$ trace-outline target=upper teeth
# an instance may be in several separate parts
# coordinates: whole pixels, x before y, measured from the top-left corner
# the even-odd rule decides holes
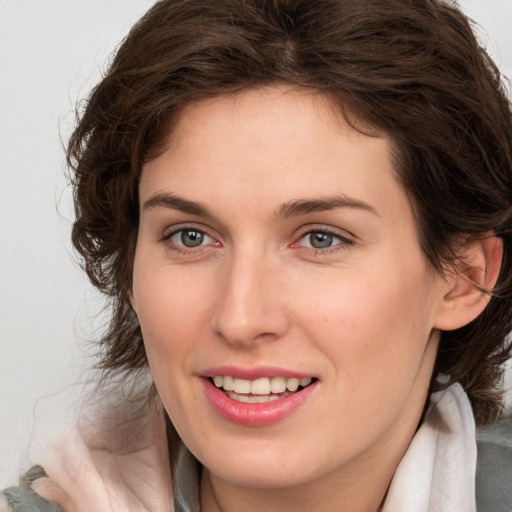
[[[313,381],[310,377],[300,379],[295,377],[289,378],[282,377],[262,378],[251,380],[236,378],[229,376],[215,376],[213,379],[215,385],[220,388],[222,387],[225,391],[233,391],[237,393],[243,394],[266,395],[272,393],[282,393],[286,391],[295,392],[300,386],[304,387],[308,385]]]

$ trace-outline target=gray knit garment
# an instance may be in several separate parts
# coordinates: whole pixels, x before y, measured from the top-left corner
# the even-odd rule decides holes
[[[3,493],[7,500],[7,502],[13,512],[65,512],[58,504],[44,499],[39,496],[32,490],[31,485],[36,479],[47,476],[44,470],[41,466],[33,466],[28,472],[20,476],[19,481],[19,486],[5,489]]]
[[[512,512],[512,419],[504,419],[488,428],[477,431],[477,441],[478,447],[476,481],[476,499],[478,512]]]

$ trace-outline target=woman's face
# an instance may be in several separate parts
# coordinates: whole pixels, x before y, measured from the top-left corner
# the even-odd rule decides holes
[[[436,317],[444,292],[444,280],[428,266],[418,244],[408,198],[395,178],[389,141],[384,137],[369,137],[353,130],[322,96],[276,87],[224,96],[192,104],[183,111],[168,140],[168,150],[144,166],[140,184],[140,225],[134,267],[132,302],[140,321],[150,366],[159,394],[181,438],[215,479],[232,484],[265,488],[304,484],[321,478],[391,461],[397,464],[415,431],[425,402],[437,347]]]

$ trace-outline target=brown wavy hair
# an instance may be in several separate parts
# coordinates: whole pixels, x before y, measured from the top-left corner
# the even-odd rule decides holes
[[[433,0],[163,0],[156,3],[132,29],[119,48],[102,79],[82,106],[68,149],[68,162],[72,173],[76,218],[71,236],[91,283],[110,298],[111,320],[101,340],[101,369],[132,372],[147,365],[140,327],[129,301],[139,216],[138,185],[142,165],[161,150],[160,143],[179,111],[196,100],[278,83],[314,90],[327,95],[354,126],[366,126],[386,134],[394,145],[397,177],[408,194],[415,216],[419,242],[430,264],[441,273],[458,258],[452,241],[461,235],[472,237],[491,230],[504,241],[504,256],[497,286],[484,313],[464,328],[442,333],[435,371],[449,375],[449,383],[460,382],[470,397],[478,425],[493,421],[500,413],[502,366],[510,351],[507,336],[512,328],[512,125],[511,108],[498,69],[475,38],[470,21],[453,3]],[[441,386],[433,381],[433,390]]]

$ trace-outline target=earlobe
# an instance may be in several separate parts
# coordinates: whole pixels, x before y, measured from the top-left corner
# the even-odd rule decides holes
[[[436,319],[435,328],[442,330],[453,330],[461,327],[471,322],[484,310],[490,299],[492,291],[496,284],[499,275],[503,253],[503,240],[495,236],[493,232],[489,232],[477,237],[471,237],[463,244],[458,252],[459,256],[458,261],[454,263],[452,272],[446,276],[446,284]]]

